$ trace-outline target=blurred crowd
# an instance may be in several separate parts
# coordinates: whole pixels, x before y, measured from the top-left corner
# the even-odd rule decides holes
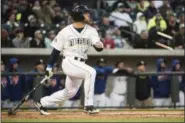
[[[185,44],[184,41],[185,40],[184,31],[185,27],[184,22],[184,4],[185,4],[184,0],[166,0],[162,1],[136,0],[114,0],[110,1],[102,0],[96,0],[94,5],[91,8],[90,14],[92,19],[91,25],[97,29],[106,49],[123,48],[123,49],[140,48],[160,48],[154,44],[156,42],[160,42],[167,45],[177,49],[183,49]],[[27,48],[51,48],[51,43],[59,31],[67,25],[71,23],[70,15],[70,11],[72,7],[66,6],[61,6],[57,0],[3,0],[2,3],[1,38],[1,46],[4,47]],[[161,36],[156,33],[158,32],[162,32],[173,37],[173,39],[169,39]],[[75,6],[81,3],[77,2],[73,2],[72,6]]]
[[[94,97],[94,105],[97,107],[121,107],[128,106],[128,102],[127,98],[129,89],[132,92],[135,87],[135,99],[133,103],[135,107],[158,106],[164,106],[168,107],[173,105],[172,98],[172,90],[174,90],[172,85],[172,76],[168,75],[142,75],[134,76],[136,84],[133,88],[129,88],[129,75],[120,75],[118,74],[111,79],[110,75],[115,73],[119,69],[127,69],[128,71],[147,72],[147,63],[142,60],[137,62],[135,68],[130,68],[125,65],[124,61],[117,61],[114,66],[108,66],[107,61],[103,58],[97,60],[92,67],[96,70],[97,76],[96,74]],[[5,76],[1,75],[1,107],[11,107],[17,103],[21,98],[43,79],[43,76],[35,75],[11,75]],[[41,86],[34,92],[26,103],[31,107],[33,106],[33,101],[38,101],[41,97],[49,95],[65,87],[65,76],[58,75],[54,75],[51,79]],[[177,59],[175,59],[170,63],[163,58],[158,58],[156,62],[156,71],[159,72],[171,71],[175,72],[182,71],[183,67],[181,61]],[[10,58],[7,64],[1,61],[1,72],[29,72],[19,67],[21,63],[18,58]],[[59,106],[66,107],[79,107],[83,105],[83,101],[81,100],[83,96],[83,84],[74,97],[58,105],[53,105],[50,107],[55,107]],[[185,79],[185,76],[179,74],[175,82],[179,91],[177,95],[179,99],[176,104],[178,106],[184,106]],[[45,72],[45,63],[42,59],[38,59],[34,64],[33,70],[29,71],[31,73],[40,73]],[[53,67],[53,72],[57,72],[62,71],[60,67],[56,62]]]

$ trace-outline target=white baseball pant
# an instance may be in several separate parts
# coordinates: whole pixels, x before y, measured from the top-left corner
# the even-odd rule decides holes
[[[112,92],[110,96],[111,104],[111,106],[116,107],[121,107],[119,106],[123,107],[121,106],[126,106],[127,102],[126,97],[126,95],[120,95],[116,93]]]
[[[63,107],[78,107],[76,108],[80,107],[80,99],[78,100],[66,100],[63,105]]]
[[[85,95],[84,104],[85,106],[89,106],[93,105],[94,89],[94,85],[95,81],[96,73],[95,69],[86,64],[85,63],[78,60],[74,60],[74,57],[72,57],[66,56],[62,63],[63,72],[67,75],[64,89],[56,92],[49,96],[48,96],[41,98],[41,104],[45,107],[52,105],[52,104],[61,102],[69,99],[73,97],[77,92],[81,85],[83,80],[84,80],[84,87]]]
[[[103,94],[95,94],[94,97],[94,105],[97,107],[105,107],[110,105],[109,102],[110,102],[109,98],[104,94],[106,93],[101,93]]]
[[[175,104],[178,106],[183,106],[185,105],[184,100],[185,102],[185,96],[183,91],[179,91],[179,102]],[[181,108],[183,109],[184,107]]]
[[[170,106],[171,102],[171,98],[155,98],[154,97],[153,102],[155,106]],[[158,108],[159,107],[157,107],[157,108]]]

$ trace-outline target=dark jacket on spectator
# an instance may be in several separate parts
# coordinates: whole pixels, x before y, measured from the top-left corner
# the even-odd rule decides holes
[[[21,83],[23,93],[25,93],[25,76],[23,75],[19,75],[19,80]],[[19,73],[25,72],[20,68],[15,69],[17,70],[13,69],[12,70],[12,65],[10,63],[9,66],[7,70],[5,71],[10,72],[21,72]],[[9,78],[8,79],[10,82]]]
[[[9,99],[8,85],[8,78],[5,76],[1,76],[1,100],[5,100]]]
[[[179,27],[177,23],[176,24],[175,26],[172,26],[167,23],[167,28],[165,32],[167,32],[165,33],[173,37],[174,36],[176,35],[171,32],[173,31],[177,33],[179,30],[179,28],[177,27]]]
[[[150,40],[150,34],[148,38],[149,39],[140,39],[142,38],[138,35],[136,35],[134,41],[134,48],[155,48],[156,47],[154,41],[152,40]]]
[[[136,44],[134,44],[134,48],[149,48],[149,43],[148,45],[149,41],[149,40],[142,39],[140,37],[136,38],[136,39],[134,43]]]
[[[45,45],[43,40],[40,41],[38,45],[35,39],[33,39],[30,43],[30,47],[33,48],[45,48]]]
[[[33,25],[33,26],[29,24],[27,24],[29,25],[25,27],[24,32],[25,37],[34,37],[34,32],[39,29],[39,25]]]
[[[19,101],[23,96],[23,90],[24,92],[23,85],[23,81],[21,81],[20,76],[14,75],[16,76],[9,76],[8,79],[8,86],[7,84],[8,88],[8,89],[10,101]]]
[[[185,46],[185,35],[184,34],[182,35],[181,33],[177,33],[177,35],[175,37],[175,44],[174,42],[175,47],[181,46],[181,44],[184,48]]]
[[[172,9],[171,8],[170,6],[167,7],[163,5],[163,6],[160,7],[159,10],[164,19],[167,19],[167,14],[168,10]]]
[[[152,76],[152,86],[154,93],[154,98],[168,98],[170,95],[170,77],[166,75],[158,75],[156,76]],[[162,72],[160,65],[163,61],[163,60],[164,59],[160,58],[158,59],[156,65],[157,63],[157,72]],[[161,77],[160,79],[158,78]]]
[[[145,100],[149,98],[150,96],[150,80],[148,76],[137,76],[136,79],[136,99],[141,100]]]
[[[7,31],[8,30],[2,29],[1,30],[1,47],[13,47],[12,41],[10,40],[9,35]]]
[[[156,15],[157,11],[157,9],[155,7],[149,6],[145,12],[144,13],[145,16],[147,20],[152,18],[152,17]]]

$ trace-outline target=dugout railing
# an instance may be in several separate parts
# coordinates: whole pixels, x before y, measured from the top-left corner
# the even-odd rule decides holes
[[[130,76],[128,77],[127,92],[127,106],[121,107],[110,107],[112,106],[106,107],[98,107],[101,108],[107,109],[124,108],[141,108],[139,107],[135,107],[135,92],[136,80],[136,76],[145,75],[151,76],[152,75],[169,75],[171,80],[171,100],[173,104],[174,105],[157,107],[160,108],[182,108],[185,106],[178,106],[176,105],[179,100],[179,82],[180,84],[178,77],[180,75],[185,75],[185,73],[184,71],[181,71],[177,72],[142,72],[144,73],[139,72],[135,72],[134,75],[135,76]],[[44,74],[45,73],[40,73],[22,72],[5,72],[0,74],[2,75],[0,76],[4,76],[21,75],[28,76],[32,75],[35,76],[35,75],[39,76],[43,76]],[[60,106],[62,107],[51,107],[48,109],[63,109],[76,108],[76,107],[66,107]],[[61,75],[63,79],[65,79],[65,75],[61,72],[58,72],[53,75]],[[32,109],[35,107],[22,107],[19,109]],[[83,98],[84,96],[82,91],[81,96],[81,104],[83,105]],[[156,106],[147,106],[145,107],[141,107],[144,108],[156,108]],[[7,109],[7,106],[6,108],[2,107],[2,110]],[[111,74],[112,75],[109,75],[113,77],[117,75],[115,75]],[[83,106],[80,107],[77,107],[79,109],[83,108]]]

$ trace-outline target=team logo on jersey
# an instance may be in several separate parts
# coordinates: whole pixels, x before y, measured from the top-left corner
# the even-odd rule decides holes
[[[72,38],[74,39],[70,39],[69,42],[69,46],[80,45],[91,45],[91,42],[89,38]]]

